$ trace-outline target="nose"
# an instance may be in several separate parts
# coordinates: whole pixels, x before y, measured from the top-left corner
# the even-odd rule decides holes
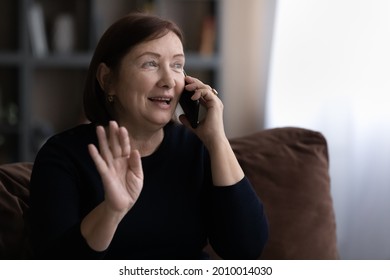
[[[163,68],[165,69],[161,69],[161,77],[158,83],[159,88],[160,87],[163,87],[169,89],[175,87],[176,83],[174,76],[171,69],[169,67]]]

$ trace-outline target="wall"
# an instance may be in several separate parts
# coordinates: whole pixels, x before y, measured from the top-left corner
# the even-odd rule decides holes
[[[267,86],[269,57],[272,38],[274,16],[276,1],[272,0],[248,0],[244,1],[228,0],[224,0],[222,7],[222,17],[221,24],[223,25],[221,37],[222,66],[221,77],[221,87],[219,90],[223,96],[225,111],[225,122],[226,132],[229,137],[241,136],[262,129],[264,125],[264,117],[265,95]]]
[[[300,126],[317,130],[323,133],[328,142],[330,162],[331,187],[336,217],[339,251],[341,259],[390,259],[390,172],[390,115],[388,98],[390,90],[389,76],[390,70],[390,1],[380,0],[315,0],[279,0],[276,19],[266,119],[266,127],[285,126]]]

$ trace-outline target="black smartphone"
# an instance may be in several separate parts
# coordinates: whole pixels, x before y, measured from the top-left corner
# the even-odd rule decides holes
[[[186,91],[188,90],[184,89],[179,100],[179,103],[185,115],[190,123],[192,128],[196,128],[198,126],[199,122],[200,101],[198,100],[192,100],[191,97],[194,93],[195,92]]]

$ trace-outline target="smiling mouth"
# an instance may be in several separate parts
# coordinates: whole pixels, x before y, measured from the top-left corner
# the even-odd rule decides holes
[[[154,97],[152,98],[148,98],[149,100],[153,102],[157,102],[166,103],[168,105],[170,104],[172,100],[171,98],[158,97]]]

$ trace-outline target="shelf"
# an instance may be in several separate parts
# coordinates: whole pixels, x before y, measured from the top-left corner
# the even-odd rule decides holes
[[[74,53],[76,54],[64,55],[50,55],[43,57],[34,57],[30,59],[32,65],[39,68],[48,67],[80,68],[85,68],[89,66],[90,61],[92,57],[92,53]],[[218,55],[207,56],[199,54],[195,52],[186,53],[186,68],[189,68],[199,70],[207,70],[212,69],[216,70],[219,66],[220,60]],[[22,59],[21,57],[16,55],[16,56],[7,58],[10,63],[16,63]],[[2,61],[2,57],[0,54],[0,61]]]
[[[15,52],[0,52],[0,65],[4,66],[15,65],[15,66],[18,65],[23,62],[24,57],[20,54]]]
[[[187,73],[200,79],[204,82],[217,87],[220,67],[220,59],[217,40],[215,36],[219,8],[215,7],[223,2],[216,0],[138,0],[134,1],[122,0],[56,0],[0,0],[0,164],[13,161],[32,161],[44,140],[51,135],[85,121],[83,113],[82,99],[86,75],[94,50],[101,35],[116,19],[132,11],[147,11],[175,21],[183,31]],[[56,41],[58,33],[63,36],[65,32],[56,32],[59,21],[66,14],[75,27],[69,36]],[[40,5],[42,13],[30,19],[32,3]],[[69,42],[74,42],[67,48],[57,42]],[[32,23],[44,23],[34,29]],[[31,33],[42,35],[32,37]],[[43,46],[43,51],[36,46]]]
[[[79,68],[87,68],[89,65],[92,57],[92,53],[73,53],[68,55],[64,54],[50,54],[44,57],[31,57],[31,61],[34,66],[40,68],[44,67],[48,67]]]

